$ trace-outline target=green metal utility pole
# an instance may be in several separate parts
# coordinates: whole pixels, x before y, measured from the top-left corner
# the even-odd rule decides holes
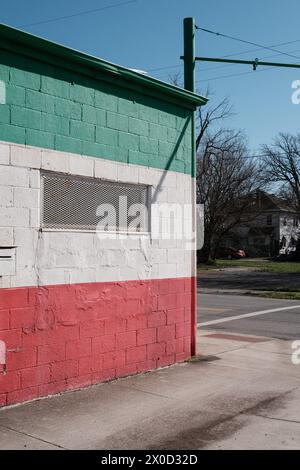
[[[194,93],[195,91],[195,63],[196,65],[195,56],[195,34],[196,30],[194,18],[185,18],[183,23],[184,31],[184,57],[183,55],[184,63],[184,85],[185,89]],[[191,174],[194,178],[196,174],[196,153],[195,130],[195,113],[192,113],[191,125],[192,129],[192,144],[192,163]]]
[[[195,23],[195,18],[185,18],[184,21],[184,85],[185,89],[195,93],[195,30],[196,32]]]
[[[183,23],[184,29],[184,85],[185,89],[191,92],[195,93],[195,31],[196,31],[194,18],[185,18]],[[195,249],[193,266],[191,274],[192,281],[191,304],[191,310],[192,314],[191,323],[191,355],[196,356],[197,315],[196,274],[196,251]],[[191,167],[192,189],[192,198],[194,207],[193,226],[195,233],[196,227],[196,190],[196,151],[195,128],[195,112],[192,112],[191,119]]]

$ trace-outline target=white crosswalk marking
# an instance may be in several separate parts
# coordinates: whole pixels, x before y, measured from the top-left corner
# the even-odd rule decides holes
[[[198,323],[198,326],[205,326],[217,324],[247,318],[249,318],[261,315],[272,313],[289,310],[300,308],[300,305],[293,305],[295,306],[281,307],[279,308],[260,311],[244,314],[228,317],[223,318],[209,321],[206,322]]]

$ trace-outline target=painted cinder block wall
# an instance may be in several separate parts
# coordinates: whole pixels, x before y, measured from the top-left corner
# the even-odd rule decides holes
[[[5,364],[0,365],[0,407],[89,385],[185,360],[190,357],[195,325],[194,278],[194,256],[192,251],[185,250],[184,240],[151,239],[151,233],[130,235],[124,240],[101,239],[93,232],[42,230],[40,216],[40,169],[109,180],[150,185],[154,202],[192,203],[193,194],[191,128],[191,117],[196,105],[205,103],[204,99],[120,67],[87,56],[7,27],[0,26],[0,80],[5,86],[5,96],[0,105],[0,247],[14,247],[14,263],[8,266],[5,259],[0,261],[0,347],[5,349]]]

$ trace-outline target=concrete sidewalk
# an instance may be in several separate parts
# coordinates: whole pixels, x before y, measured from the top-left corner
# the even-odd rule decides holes
[[[201,356],[195,361],[124,379],[6,409],[0,410],[0,449],[300,449],[300,367],[291,363],[291,342],[258,337],[222,335],[209,331],[203,331],[199,333],[198,346]]]

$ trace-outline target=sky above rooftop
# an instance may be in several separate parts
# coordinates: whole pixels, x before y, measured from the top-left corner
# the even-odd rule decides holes
[[[1,5],[1,22],[24,30],[28,32],[125,66],[146,71],[151,75],[165,81],[170,81],[170,77],[182,72],[182,62],[179,58],[183,50],[182,22],[184,17],[195,16],[196,25],[265,46],[270,46],[293,57],[253,46],[229,39],[199,31],[196,37],[196,54],[201,56],[222,57],[229,54],[235,54],[234,59],[258,59],[274,62],[300,63],[300,4],[298,0],[253,0],[249,2],[237,0],[211,0],[207,2],[196,0],[88,0],[84,2],[77,0],[53,0],[47,3],[36,0],[17,1],[11,0]],[[248,137],[252,153],[256,153],[262,143],[268,143],[280,132],[298,133],[300,129],[300,106],[292,103],[292,82],[300,79],[300,69],[262,68],[253,73],[251,66],[198,63],[196,69],[197,92],[204,94],[208,85],[213,93],[211,100],[216,103],[227,95],[233,104],[235,113],[226,126],[243,129]],[[96,11],[83,14],[91,9]]]

